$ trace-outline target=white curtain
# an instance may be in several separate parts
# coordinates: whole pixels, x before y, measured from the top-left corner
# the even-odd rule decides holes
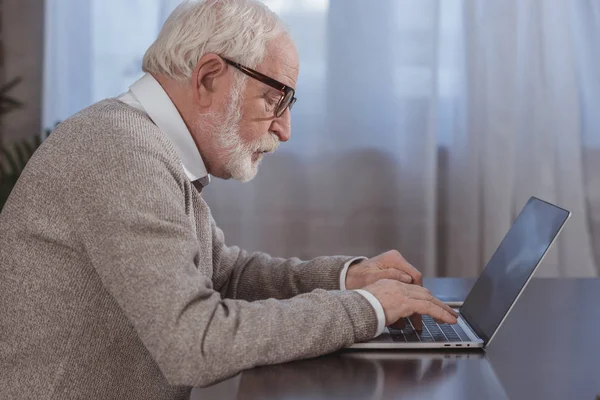
[[[324,254],[373,255],[394,247],[427,275],[474,276],[482,269],[528,198],[534,195],[572,210],[572,217],[538,274],[544,276],[596,276],[600,249],[600,164],[600,32],[600,4],[594,0],[377,0],[264,0],[287,23],[298,47],[301,63],[291,140],[266,159],[256,179],[249,184],[214,180],[204,193],[229,243],[282,256],[311,257]],[[158,32],[161,23],[178,1],[144,0],[47,0],[52,10],[47,13],[48,36],[46,70],[45,122],[49,125],[104,97],[116,96],[139,76],[141,56]],[[64,16],[82,13],[81,24],[64,25]]]

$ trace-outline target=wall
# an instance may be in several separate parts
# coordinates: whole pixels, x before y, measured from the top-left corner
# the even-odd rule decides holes
[[[0,138],[3,142],[9,142],[17,138],[32,136],[41,133],[41,123],[44,27],[44,0],[2,0],[2,30],[4,50],[5,67],[0,81],[7,82],[17,76],[24,78],[21,83],[10,92],[14,98],[24,103],[24,107],[4,116],[1,123]]]

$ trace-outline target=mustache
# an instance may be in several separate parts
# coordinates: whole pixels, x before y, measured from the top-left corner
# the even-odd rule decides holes
[[[269,132],[269,135],[262,138],[258,139],[255,145],[255,151],[260,152],[273,152],[279,147],[280,143],[279,139],[275,133]]]

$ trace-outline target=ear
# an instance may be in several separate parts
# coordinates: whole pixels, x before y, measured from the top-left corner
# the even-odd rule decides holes
[[[212,103],[218,90],[228,84],[228,79],[226,79],[227,70],[227,66],[222,58],[215,54],[205,54],[198,62],[193,72],[192,81],[194,95],[194,99],[202,107],[209,107]]]

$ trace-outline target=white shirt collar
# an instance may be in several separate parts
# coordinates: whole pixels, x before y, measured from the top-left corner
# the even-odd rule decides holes
[[[143,77],[130,86],[130,90],[117,98],[121,101],[146,113],[163,133],[171,140],[180,158],[183,169],[189,179],[193,182],[199,180],[202,186],[206,186],[210,181],[210,177],[196,145],[189,131],[177,109],[158,81],[151,74],[146,73]]]

